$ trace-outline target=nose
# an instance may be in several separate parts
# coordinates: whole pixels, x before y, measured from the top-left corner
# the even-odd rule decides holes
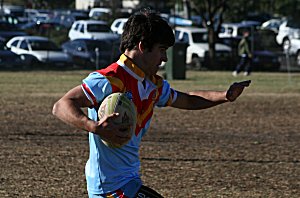
[[[166,52],[162,55],[161,60],[161,61],[166,62],[168,61],[168,57]]]

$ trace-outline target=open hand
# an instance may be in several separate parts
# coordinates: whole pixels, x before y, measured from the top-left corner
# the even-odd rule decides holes
[[[231,85],[227,91],[226,96],[227,99],[231,102],[235,101],[241,94],[243,92],[244,88],[249,86],[251,82],[251,80],[247,80],[247,81],[236,82]]]

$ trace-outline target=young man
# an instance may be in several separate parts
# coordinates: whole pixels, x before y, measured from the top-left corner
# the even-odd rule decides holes
[[[192,110],[209,108],[230,101],[234,101],[239,97],[243,90],[251,82],[242,82],[231,85],[227,91],[197,91],[189,93],[185,93],[172,89],[167,81],[156,74],[162,61],[167,62],[166,50],[173,45],[175,41],[173,32],[169,25],[161,18],[154,13],[148,13],[146,12],[133,15],[128,20],[125,26],[122,36],[120,48],[123,53],[117,62],[113,63],[105,69],[95,71],[83,80],[82,84],[72,89],[53,105],[53,114],[63,121],[67,123],[83,130],[89,132],[90,155],[85,169],[88,193],[90,198],[95,197],[162,197],[158,193],[142,184],[139,173],[140,168],[139,149],[142,137],[148,130],[153,112],[155,106],[162,107],[169,106],[182,109],[188,109]],[[104,98],[114,92],[129,92],[136,107],[137,113],[137,121],[135,133],[128,143],[120,148],[111,148],[102,143],[101,139],[120,144],[129,140],[120,136],[122,129],[129,126],[122,126],[114,125],[112,120],[116,118],[119,114],[113,114],[98,120],[97,111],[99,105]],[[88,116],[86,116],[80,108],[88,107]]]
[[[238,54],[240,58],[240,61],[231,75],[236,76],[244,69],[244,75],[246,76],[250,75],[251,71],[251,67],[252,55],[250,47],[249,35],[249,31],[247,30],[246,29],[243,33],[243,37],[239,43],[238,46]]]

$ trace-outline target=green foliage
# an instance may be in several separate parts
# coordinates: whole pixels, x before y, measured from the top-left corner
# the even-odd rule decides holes
[[[49,9],[60,8],[58,9],[67,8],[74,8],[75,6],[74,7],[75,0],[53,0],[49,1],[45,0],[2,0],[3,2],[3,4],[12,5],[17,5],[39,9]]]

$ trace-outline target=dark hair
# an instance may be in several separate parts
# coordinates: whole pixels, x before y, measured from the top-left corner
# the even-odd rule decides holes
[[[120,49],[122,53],[125,52],[126,49],[131,50],[141,41],[147,49],[151,50],[154,44],[162,44],[170,47],[174,45],[175,39],[172,29],[164,19],[163,19],[157,14],[148,10],[135,14],[130,16],[124,27],[124,30],[121,39]]]

